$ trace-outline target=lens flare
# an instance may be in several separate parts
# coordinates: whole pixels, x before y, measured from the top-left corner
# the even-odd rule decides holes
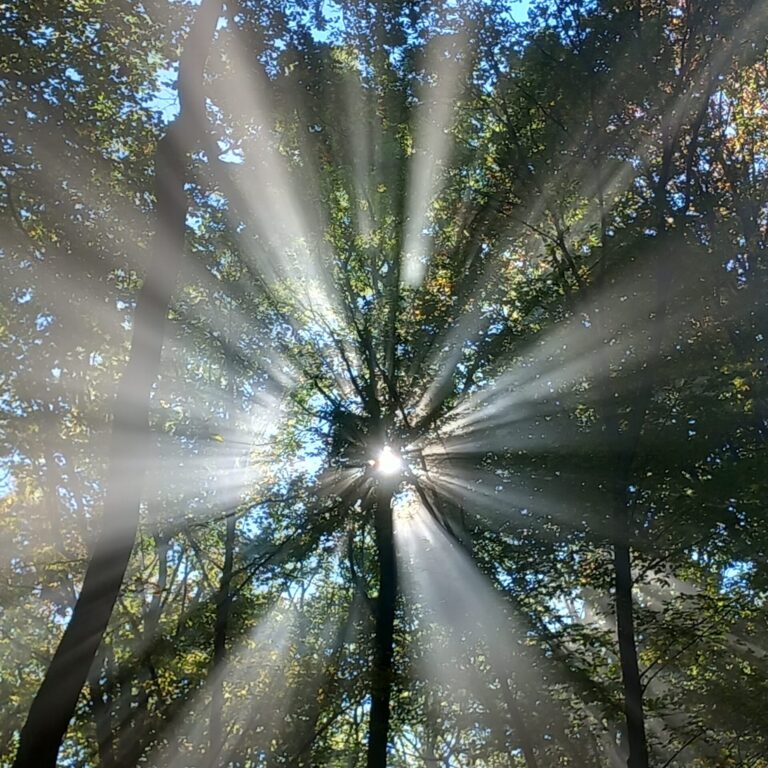
[[[403,468],[403,462],[399,453],[390,446],[385,445],[379,453],[376,460],[375,465],[376,471],[382,475],[391,476],[401,472]]]

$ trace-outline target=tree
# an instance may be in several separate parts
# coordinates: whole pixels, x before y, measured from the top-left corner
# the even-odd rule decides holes
[[[764,149],[765,40],[762,17],[735,3],[537,2],[525,24],[510,19],[508,4],[252,3],[246,0],[218,14],[195,125],[183,134],[196,174],[165,174],[178,191],[175,232],[186,232],[187,254],[174,296],[156,314],[169,327],[162,356],[142,385],[153,450],[141,508],[133,486],[138,534],[109,627],[65,747],[72,763],[317,765],[600,766],[748,764],[765,750],[760,632],[764,625],[761,510],[764,311],[760,303],[765,222],[759,200]],[[22,556],[7,572],[5,592],[29,590],[10,620],[43,661],[57,631],[45,624],[53,610],[66,622],[85,549],[73,527],[111,488],[70,428],[83,402],[60,397],[50,417],[55,427],[39,435],[18,354],[39,355],[39,388],[55,388],[48,373],[68,339],[56,321],[38,346],[29,300],[11,303],[8,402],[21,413],[4,522]],[[45,179],[12,178],[7,220],[36,238],[84,232],[80,212],[32,205]],[[80,366],[85,387],[113,378],[124,350],[108,337],[117,330],[92,321],[87,340],[110,364]],[[130,307],[157,279],[139,282],[128,261],[97,278]],[[133,158],[158,124],[146,116],[142,125],[121,126]],[[64,562],[30,565],[32,547],[49,538]],[[34,60],[35,20],[19,21],[20,53]],[[120,114],[127,93],[105,84],[110,115]],[[2,668],[13,668],[20,652],[0,644]],[[93,222],[107,219],[107,205],[87,199]],[[1,262],[0,269],[24,287],[24,270]],[[134,189],[146,193],[149,173],[134,171]],[[90,121],[85,108],[68,118],[83,131]],[[27,690],[42,666],[17,673]],[[99,119],[99,151],[114,138]],[[94,226],[93,243],[109,243],[104,225]],[[175,124],[191,120],[188,100]],[[126,250],[134,226],[119,230]]]
[[[140,461],[132,479],[133,492],[129,493],[123,478],[126,466],[145,449],[145,426],[149,394],[159,365],[165,316],[183,252],[186,210],[183,173],[180,162],[189,133],[199,127],[203,110],[201,85],[206,53],[205,41],[211,38],[222,4],[206,3],[192,28],[187,53],[180,64],[179,81],[180,113],[157,148],[155,165],[157,226],[154,245],[156,253],[165,253],[166,257],[153,259],[137,303],[132,347],[126,371],[122,378],[114,416],[111,456],[100,542],[92,554],[79,596],[64,634],[33,703],[21,734],[14,766],[55,765],[59,748],[114,606],[133,547],[138,518],[143,468]]]

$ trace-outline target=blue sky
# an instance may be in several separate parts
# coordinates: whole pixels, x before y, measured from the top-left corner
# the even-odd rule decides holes
[[[158,91],[147,98],[148,106],[160,113],[165,124],[174,119],[178,112],[178,101],[176,90],[177,66],[175,62],[162,69],[160,77],[161,86]],[[329,20],[329,25],[324,32],[318,29],[312,32],[316,40],[322,41],[328,38],[333,28],[334,20],[338,18],[337,8],[338,4],[327,0],[323,0],[321,8],[324,16]],[[524,22],[527,18],[531,0],[509,0],[508,4],[509,14],[514,20]],[[226,25],[225,20],[221,18],[218,29]]]

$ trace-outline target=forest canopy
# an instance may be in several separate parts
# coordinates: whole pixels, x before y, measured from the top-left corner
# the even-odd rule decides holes
[[[556,768],[768,767],[768,458],[768,6],[761,0],[471,0],[11,0],[0,6],[0,641],[0,764],[17,768],[167,766],[174,768]]]

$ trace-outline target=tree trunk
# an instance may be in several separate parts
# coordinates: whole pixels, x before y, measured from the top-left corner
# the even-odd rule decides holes
[[[614,562],[616,595],[615,604],[620,662],[624,687],[624,704],[629,754],[627,764],[629,768],[647,768],[649,760],[644,721],[643,695],[635,637],[632,589],[631,557],[629,543],[629,529],[625,535],[620,534],[621,540],[614,545]]]
[[[207,54],[222,7],[220,0],[204,0],[194,20],[180,63],[179,83],[180,113],[157,146],[155,162],[155,182],[157,229],[153,244],[154,257],[147,268],[144,282],[137,298],[129,360],[117,394],[104,501],[103,528],[88,565],[81,591],[69,622],[30,709],[21,737],[13,768],[55,768],[58,752],[112,613],[130,559],[138,525],[142,482],[147,466],[146,457],[150,393],[159,368],[167,310],[182,260],[186,224],[185,167],[185,140],[203,125],[204,105],[202,78]]]
[[[222,715],[224,700],[223,690],[224,686],[223,671],[226,652],[226,646],[232,597],[231,585],[233,569],[234,548],[236,532],[236,518],[234,514],[229,514],[226,519],[224,562],[219,590],[216,601],[216,613],[213,655],[214,683],[212,691],[209,730],[209,766],[213,767],[217,764],[224,742],[223,734]],[[217,674],[221,679],[216,679]]]
[[[374,657],[372,675],[370,720],[367,756],[367,768],[386,768],[390,717],[391,713],[390,701],[391,697],[394,623],[397,594],[397,569],[391,505],[394,489],[382,484],[376,488],[374,516],[375,537],[379,564],[379,592],[376,604]]]
[[[622,448],[617,454],[613,497],[614,517],[613,548],[616,625],[620,665],[622,676],[628,755],[627,768],[649,768],[649,757],[645,727],[642,686],[635,638],[631,544],[632,534],[632,516],[628,491],[633,465],[637,455],[646,414],[651,402],[655,382],[648,373],[637,389],[626,433],[622,434],[619,415],[610,393],[607,363],[603,373],[604,378],[603,401],[609,404],[605,419],[606,428]],[[654,257],[655,306],[649,331],[650,343],[648,358],[652,366],[658,362],[664,330],[669,282],[669,259],[672,253],[666,235],[666,190],[672,162],[672,139],[665,134],[659,180],[654,191],[657,227],[656,251]],[[606,290],[608,243],[607,230],[607,213],[602,182],[598,181],[596,192],[599,212],[603,269],[597,283],[598,290]]]
[[[632,514],[628,492],[633,464],[638,453],[645,418],[652,399],[655,377],[648,376],[637,392],[626,440],[624,458],[620,462],[616,492],[616,529],[613,548],[614,564],[615,605],[620,664],[622,673],[628,753],[627,768],[649,768],[649,757],[644,717],[643,692],[638,657],[634,623],[633,586],[631,550],[632,527]],[[654,192],[657,222],[657,238],[654,259],[655,305],[650,330],[650,365],[656,365],[659,361],[665,326],[669,286],[671,278],[670,261],[674,251],[668,237],[666,219],[666,189],[671,173],[674,140],[665,134],[658,184]],[[619,435],[618,420],[613,413],[613,433]]]

